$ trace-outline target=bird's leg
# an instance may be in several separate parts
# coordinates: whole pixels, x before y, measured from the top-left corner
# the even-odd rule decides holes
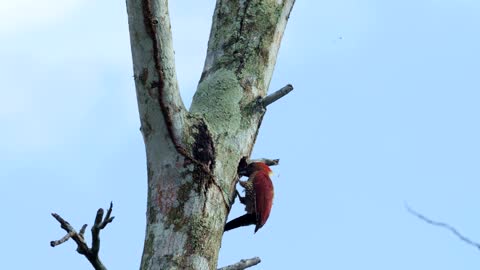
[[[236,194],[237,195],[239,199],[242,204],[246,205],[246,201],[245,197],[242,197],[238,191],[239,190],[235,190]]]

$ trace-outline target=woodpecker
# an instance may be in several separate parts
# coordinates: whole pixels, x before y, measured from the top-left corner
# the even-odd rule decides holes
[[[246,172],[249,177],[248,181],[239,181],[239,183],[245,190],[245,197],[241,197],[237,190],[237,194],[241,202],[246,206],[245,208],[246,214],[230,221],[224,226],[224,232],[241,226],[256,225],[255,229],[255,233],[265,224],[269,216],[273,202],[274,192],[273,185],[270,177],[273,173],[269,167],[264,162],[255,162],[248,165]]]

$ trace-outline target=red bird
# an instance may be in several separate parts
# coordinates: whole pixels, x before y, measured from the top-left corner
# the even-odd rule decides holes
[[[255,232],[257,232],[266,222],[270,214],[274,196],[274,191],[272,182],[270,177],[273,173],[269,167],[264,162],[255,162],[248,165],[247,170],[247,174],[250,178],[246,181],[239,181],[240,185],[245,188],[245,197],[241,197],[237,192],[241,203],[245,204],[246,214],[228,222],[225,226],[224,231],[227,231],[241,226],[256,225]]]

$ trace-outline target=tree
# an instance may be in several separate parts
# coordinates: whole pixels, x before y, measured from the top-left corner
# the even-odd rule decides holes
[[[248,162],[266,107],[292,90],[291,84],[266,97],[283,34],[294,0],[217,0],[215,8],[205,64],[191,107],[187,111],[180,97],[176,75],[167,0],[127,0],[127,7],[135,82],[142,132],[146,148],[148,179],[147,224],[141,269],[215,269],[225,222],[236,195],[236,184],[239,178],[239,168]],[[111,220],[111,206],[104,219],[101,208],[97,214],[92,230],[93,240],[91,250],[84,242],[85,225],[78,235],[61,216],[55,216],[68,233],[66,237],[72,237],[78,244],[78,251],[86,256],[96,269],[105,269],[98,258],[99,233]],[[61,242],[52,241],[52,246]]]

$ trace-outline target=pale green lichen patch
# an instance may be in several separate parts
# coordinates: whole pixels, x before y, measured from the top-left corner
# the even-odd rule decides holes
[[[254,87],[263,87],[265,79],[264,76],[265,66],[268,65],[270,54],[270,49],[276,30],[278,22],[281,17],[283,5],[279,5],[276,1],[259,1],[245,0],[243,1],[233,1],[221,4],[216,11],[212,33],[209,43],[209,49],[207,58],[207,62],[211,61],[201,79],[202,80],[215,71],[222,68],[234,71],[239,79],[243,82],[246,78]],[[241,84],[246,88],[250,86]]]
[[[219,46],[228,46],[228,44],[233,44],[238,37],[239,30],[241,25],[239,19],[238,21],[240,11],[241,13],[240,4],[238,1],[231,1],[230,3],[219,6],[217,10],[216,18],[214,26],[215,29],[214,34],[209,41],[209,49],[217,50],[223,48],[219,48]]]
[[[188,200],[190,196],[190,192],[194,187],[195,184],[192,182],[188,182],[180,186],[178,190],[177,197],[177,201],[178,205],[175,207],[171,207],[168,211],[167,218],[165,222],[167,227],[173,225],[173,231],[179,231],[183,227],[186,219],[184,211],[184,205]]]
[[[206,243],[205,243],[209,233],[210,227],[208,224],[210,220],[197,217],[192,217],[190,221],[191,230],[189,230],[188,244],[188,250],[193,251],[199,251],[204,249]]]
[[[210,265],[209,269],[215,269],[217,258],[217,254],[215,246],[210,243],[219,242],[222,234],[221,232],[211,230],[214,226],[212,219],[205,219],[198,217],[192,217],[190,221],[190,229],[188,232],[188,238],[184,248],[188,254],[202,254],[202,257],[208,261]]]
[[[209,263],[207,259],[206,258],[201,256],[197,254],[190,256],[190,261],[191,265],[193,265],[197,267],[197,269],[213,269],[209,267]]]
[[[242,36],[240,40],[242,49],[241,51],[242,57],[239,77],[244,78],[249,76],[253,76],[257,79],[255,83],[255,87],[261,87],[264,82],[263,72],[268,62],[270,51],[270,46],[274,37],[277,23],[281,15],[281,6],[264,1],[251,1],[249,7],[246,12],[242,26]]]
[[[219,69],[199,84],[192,103],[191,112],[199,114],[203,116],[210,130],[214,134],[220,134],[226,132],[235,132],[238,128],[240,124],[240,108],[239,103],[243,94],[243,90],[240,86],[236,76],[234,72],[224,69]]]

